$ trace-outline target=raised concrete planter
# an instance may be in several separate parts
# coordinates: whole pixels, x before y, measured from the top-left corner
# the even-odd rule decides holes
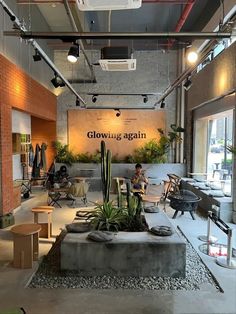
[[[142,164],[144,170],[147,177],[154,178],[149,181],[155,180],[153,183],[159,183],[163,180],[168,180],[167,173],[173,173],[181,177],[186,176],[186,164],[176,163],[165,163],[163,164]],[[90,191],[101,191],[101,177],[100,179],[101,172],[101,168],[100,164],[80,163],[75,163],[71,165],[73,166],[67,167],[70,176],[85,176],[89,178],[88,180],[90,183]],[[113,163],[111,167],[112,177],[125,177],[130,178],[134,175],[135,164],[119,163]],[[58,163],[56,165],[56,170],[58,170],[62,164]]]
[[[138,276],[185,277],[186,255],[186,244],[176,232],[165,214],[161,213],[155,214],[145,214],[145,216],[150,228],[155,225],[165,225],[172,226],[174,231],[173,235],[166,237],[155,236],[148,232],[118,232],[114,237],[114,241],[103,243],[98,243],[87,240],[88,233],[80,234],[76,234],[70,233],[66,235],[61,245],[61,268],[65,270],[75,270],[79,271],[84,275],[103,275]]]

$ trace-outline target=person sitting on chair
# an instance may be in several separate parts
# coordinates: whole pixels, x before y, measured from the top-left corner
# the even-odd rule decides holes
[[[148,183],[148,181],[144,174],[143,175],[142,169],[142,165],[139,163],[137,163],[135,167],[135,173],[131,180],[131,184],[132,183],[134,188],[137,189],[144,189]]]
[[[71,182],[69,180],[69,175],[67,171],[67,167],[64,165],[62,165],[59,170],[55,173],[55,179],[54,188],[66,188],[71,186]]]

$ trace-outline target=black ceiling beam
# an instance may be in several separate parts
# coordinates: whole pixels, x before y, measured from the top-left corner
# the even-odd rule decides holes
[[[229,38],[232,36],[232,32],[168,32],[156,33],[124,32],[33,32],[9,31],[4,31],[4,36],[19,36],[24,39],[59,39],[66,42],[73,42],[78,39],[133,39],[131,40],[140,39],[179,39],[183,40],[196,39],[206,39]]]

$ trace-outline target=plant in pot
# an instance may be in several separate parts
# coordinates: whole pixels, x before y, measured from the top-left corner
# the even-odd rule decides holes
[[[113,202],[109,201],[109,197],[111,178],[111,152],[106,150],[106,146],[104,140],[101,143],[101,175],[102,181],[103,203],[96,206],[95,211],[88,214],[87,217],[91,222],[91,224],[94,228],[98,230],[115,231],[123,230],[130,231],[142,231],[146,229],[144,229],[143,218],[141,214],[141,204],[140,200],[136,197],[131,197],[130,188],[130,183],[127,183],[127,206],[123,206],[123,202],[121,202],[121,197],[118,196],[118,206],[114,206]],[[118,194],[120,194],[120,190],[118,188]]]
[[[145,225],[144,218],[142,214],[142,210],[141,201],[138,196],[131,196],[130,189],[130,183],[126,183],[127,191],[127,205],[123,210],[123,214],[124,216],[122,228],[127,231],[143,231],[147,229],[147,226]]]
[[[172,124],[170,127],[172,129],[166,134],[162,128],[157,129],[159,134],[159,140],[153,139],[146,143],[141,147],[135,150],[132,162],[147,163],[163,163],[167,161],[167,155],[169,151],[171,154],[171,160],[173,160],[174,151],[177,143],[181,143],[182,139],[180,134],[184,132],[184,128]],[[131,160],[130,155],[127,160]]]

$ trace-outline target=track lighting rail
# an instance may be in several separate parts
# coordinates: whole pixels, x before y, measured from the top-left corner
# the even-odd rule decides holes
[[[38,52],[41,57],[45,62],[53,71],[53,72],[57,74],[57,76],[61,78],[61,79],[64,83],[79,100],[84,104],[86,104],[86,103],[83,98],[79,95],[71,85],[69,82],[56,67],[55,65],[40,46],[33,38],[28,38],[28,42],[32,45],[34,49],[38,51]],[[7,5],[4,0],[0,0],[0,4],[5,12],[7,13],[14,25],[18,30],[19,33],[22,34],[27,33],[27,29],[25,27],[14,13]]]
[[[13,31],[5,31],[4,34],[6,36],[19,36],[25,39],[60,39],[66,42],[73,42],[79,39],[131,39],[135,40],[144,39],[179,39],[183,40],[198,39],[214,39],[229,38],[236,35],[234,31],[230,32],[160,32],[162,33],[155,32],[151,33],[145,32],[146,33],[136,32],[45,32]]]

